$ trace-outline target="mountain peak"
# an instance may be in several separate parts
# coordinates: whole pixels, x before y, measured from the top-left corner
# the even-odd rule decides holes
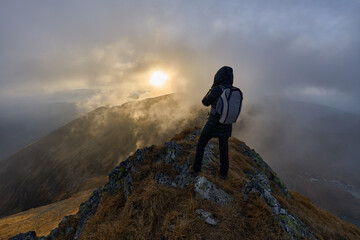
[[[176,135],[162,146],[153,146],[138,150],[113,169],[109,175],[109,181],[103,186],[95,190],[86,202],[81,203],[78,214],[64,217],[57,228],[45,237],[36,237],[35,231],[18,235],[10,239],[159,239],[315,239],[354,239],[360,235],[360,230],[354,226],[341,221],[334,216],[314,206],[308,199],[297,193],[289,191],[277,175],[255,151],[236,138],[229,138],[229,152],[230,166],[228,180],[223,180],[218,176],[219,162],[218,144],[215,139],[211,140],[205,149],[202,172],[197,176],[193,176],[188,172],[195,154],[196,144],[201,130],[193,128]]]

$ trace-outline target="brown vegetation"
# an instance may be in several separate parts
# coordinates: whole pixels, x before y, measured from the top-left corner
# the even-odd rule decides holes
[[[247,177],[245,173],[258,166],[252,159],[245,154],[245,143],[230,137],[229,144],[230,169],[228,180],[222,180],[217,174],[219,167],[219,161],[212,161],[207,169],[203,169],[202,175],[233,196],[233,201],[227,205],[221,206],[195,196],[193,186],[183,189],[168,187],[158,184],[154,179],[154,174],[161,172],[173,177],[175,173],[169,164],[153,160],[164,152],[166,148],[162,146],[153,146],[151,151],[145,154],[144,164],[137,170],[133,178],[133,190],[126,200],[120,190],[118,194],[112,196],[105,192],[95,214],[87,224],[80,239],[104,239],[108,240],[115,239],[228,239],[249,239],[253,240],[262,239],[291,239],[288,235],[282,230],[276,218],[262,197],[252,193],[245,199],[242,189]],[[274,183],[271,187],[274,195],[282,206],[299,217],[310,229],[318,239],[342,239],[355,240],[360,239],[360,229],[339,219],[332,214],[318,208],[307,198],[296,192],[291,192],[292,199],[288,199]],[[171,139],[182,145],[182,150],[177,156],[176,161],[182,163],[194,157],[197,138],[186,141],[185,137],[195,129],[188,129]],[[195,212],[200,208],[210,212],[221,222],[216,226],[211,226],[204,222]],[[38,229],[25,229],[19,231],[37,230],[37,236],[47,234],[51,228],[43,231],[38,225]],[[6,225],[0,223],[0,227],[16,224],[17,227],[19,222],[15,220],[11,221],[7,220]],[[214,152],[218,157],[218,142],[214,139],[210,142],[215,145]],[[56,219],[49,216],[46,220],[42,218],[42,225],[46,222],[55,223],[50,219]],[[73,217],[72,222],[76,222],[77,218]],[[68,239],[61,235],[59,239]]]
[[[244,200],[240,192],[234,194],[234,201],[231,205],[223,207],[218,206],[205,200],[198,199],[194,197],[192,187],[184,191],[179,189],[160,186],[153,180],[149,178],[135,186],[134,190],[125,203],[121,193],[113,197],[106,195],[103,199],[100,208],[88,225],[82,239],[161,239],[165,237],[169,239],[287,239],[287,237],[278,225],[277,221],[272,215],[265,202],[258,198],[253,201],[249,206]],[[195,209],[201,208],[212,212],[217,218],[221,220],[220,224],[216,227],[208,225],[195,214]]]
[[[321,239],[325,240],[330,239],[344,239],[344,236],[348,237],[348,239],[360,239],[360,229],[354,225],[348,223],[341,220],[331,213],[327,211],[323,210],[316,206],[306,197],[297,192],[291,192],[292,199],[287,204],[288,208],[299,216],[305,223],[313,228],[316,234],[317,239]],[[279,201],[282,197],[278,197]],[[284,199],[281,200],[284,201]]]
[[[20,233],[25,232],[32,231],[36,231],[38,236],[44,235],[48,235],[52,229],[56,228],[61,220],[64,216],[69,215],[75,214],[78,210],[80,203],[86,200],[89,196],[91,192],[86,190],[85,192],[81,192],[68,199],[44,206],[32,209],[19,213],[0,219],[0,240],[6,240],[11,237]]]
[[[135,174],[134,189],[126,201],[121,193],[114,196],[105,195],[98,210],[87,226],[81,239],[214,239],[290,239],[280,227],[277,220],[263,199],[255,195],[251,195],[249,200],[245,201],[241,190],[245,176],[244,171],[251,169],[255,164],[250,158],[242,154],[243,150],[239,140],[231,138],[229,142],[230,156],[230,166],[229,177],[226,181],[222,180],[217,176],[218,162],[212,162],[208,170],[202,172],[203,175],[226,191],[234,196],[233,202],[222,207],[205,200],[196,198],[192,186],[184,190],[160,185],[155,182],[153,174],[160,169],[169,173],[169,169],[161,162],[154,163],[149,154],[143,167]],[[327,212],[320,209],[311,203],[309,199],[296,192],[291,192],[293,200],[287,200],[281,196],[280,191],[275,195],[281,203],[309,226],[318,239],[360,239],[360,230],[353,225],[346,223]],[[193,156],[196,139],[189,143],[184,140],[185,136],[193,130],[187,130],[172,139],[183,145],[183,150],[178,157],[178,161],[186,161],[185,156]],[[221,222],[216,226],[208,225],[196,215],[195,210],[199,208],[206,210],[214,214]],[[218,146],[216,141],[212,140],[216,150]],[[161,152],[163,148],[159,147],[157,151]]]
[[[122,160],[138,148],[153,144],[161,144],[181,128],[202,124],[201,113],[194,109],[188,109],[178,103],[174,95],[165,95],[159,97],[147,99],[141,101],[129,102],[121,106],[108,108],[102,107],[90,112],[59,128],[13,155],[0,162],[0,217],[12,214],[65,199],[78,192],[96,188],[106,183],[107,174]]]

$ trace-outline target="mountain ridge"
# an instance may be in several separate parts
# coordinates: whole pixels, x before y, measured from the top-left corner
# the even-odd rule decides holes
[[[162,146],[153,146],[139,149],[112,170],[107,183],[94,191],[87,201],[82,203],[77,214],[64,217],[57,228],[45,237],[37,237],[35,232],[20,234],[11,239],[45,240],[56,239],[195,239],[259,239],[353,239],[360,237],[360,229],[339,219],[331,214],[316,207],[305,197],[295,192],[288,191],[285,185],[276,174],[263,160],[259,154],[238,139],[230,138],[229,143],[230,167],[228,179],[224,181],[216,175],[219,166],[217,144],[216,140],[211,140],[205,150],[203,172],[198,176],[191,176],[188,171],[191,164],[199,134],[199,129],[187,129],[173,138]]]
[[[96,188],[104,184],[107,173],[123,158],[140,147],[151,144],[159,144],[167,138],[164,133],[173,135],[179,126],[200,125],[203,120],[197,113],[188,116],[177,114],[181,106],[172,94],[139,101],[129,102],[117,107],[100,107],[78,118],[55,130],[9,157],[0,162],[0,199],[2,203],[0,207],[0,216],[5,216],[65,199],[78,192]],[[169,124],[169,116],[174,116],[171,122],[176,124]],[[183,114],[192,110],[182,110]],[[77,178],[73,176],[82,176]]]
[[[24,180],[15,173],[4,174],[1,160],[0,163],[0,199],[2,203],[1,207],[7,211],[11,210],[4,196],[8,196],[8,201],[13,201],[13,206],[21,208],[13,209],[11,213],[18,212],[32,207],[43,206],[71,196],[82,190],[92,190],[106,183],[107,173],[125,157],[139,148],[153,144],[160,144],[174,135],[179,129],[191,126],[201,126],[206,118],[206,109],[195,108],[191,113],[188,105],[182,103],[180,96],[168,95],[126,103],[115,107],[100,107],[82,116],[82,121],[75,120],[68,123],[69,127],[57,132],[53,139],[46,138],[49,134],[42,140],[45,144],[29,154],[23,154],[22,161],[14,165],[13,171],[18,171],[23,166],[30,166],[23,170]],[[322,164],[315,168],[312,164],[319,161],[336,163],[337,159],[331,156],[332,151],[343,153],[349,158],[354,151],[343,149],[342,145],[351,145],[351,141],[342,137],[340,141],[331,143],[332,136],[317,130],[316,123],[313,127],[310,120],[314,121],[314,114],[319,117],[325,115],[320,113],[320,106],[313,107],[301,104],[301,112],[307,111],[305,118],[300,118],[302,132],[293,132],[292,124],[298,124],[285,118],[297,116],[299,107],[290,102],[287,107],[274,101],[265,101],[274,115],[282,108],[286,114],[271,118],[266,110],[262,109],[261,105],[245,108],[239,123],[235,124],[233,130],[233,135],[246,140],[247,143],[256,148],[290,187],[308,197],[319,206],[354,224],[358,224],[359,214],[359,203],[353,196],[348,194],[337,186],[320,185],[321,181],[313,182],[312,178],[330,177],[345,183],[352,183],[357,186],[358,175],[353,176],[355,172],[341,171],[341,165],[329,172],[330,165]],[[354,120],[350,120],[344,124],[337,124],[341,127],[335,134],[350,133],[356,135],[353,124]],[[321,123],[319,127],[331,130],[338,121],[328,124],[332,120],[328,118],[326,124]],[[305,135],[304,141],[307,145],[303,145],[301,141],[293,141],[308,133],[318,133],[311,135]],[[311,180],[299,178],[303,172],[311,174]],[[1,186],[13,182],[17,182],[4,190]],[[67,158],[71,159],[63,162],[58,160]],[[38,184],[31,178],[39,178]],[[306,163],[310,163],[304,168],[299,168]],[[280,148],[282,142],[288,143]],[[354,136],[353,143],[359,137]],[[351,165],[351,169],[356,169],[355,165]],[[59,148],[64,150],[59,155]],[[261,112],[254,115],[254,111]],[[31,187],[35,186],[34,193]],[[262,141],[266,146],[265,150]]]

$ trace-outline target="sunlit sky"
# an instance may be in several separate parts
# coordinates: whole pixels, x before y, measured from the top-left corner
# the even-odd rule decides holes
[[[2,104],[23,99],[27,101],[74,101],[87,105],[91,108],[102,105],[115,105],[128,101],[173,92],[186,92],[198,99],[208,90],[217,69],[224,65],[233,66],[235,75],[235,84],[241,88],[246,96],[273,95],[328,105],[349,111],[360,112],[359,102],[360,82],[360,2],[356,0],[332,1],[316,1],[312,0],[298,1],[224,1],[198,0],[189,2],[179,1],[90,1],[45,1],[39,0],[25,1],[2,0],[0,4],[0,99]],[[169,77],[161,87],[151,84],[151,75],[157,71],[163,72]]]

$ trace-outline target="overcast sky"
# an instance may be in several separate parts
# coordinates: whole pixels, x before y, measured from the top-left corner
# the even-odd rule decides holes
[[[360,0],[333,1],[329,0],[279,1],[212,1],[208,0],[180,1],[89,1],[1,0],[0,5],[0,102],[9,104],[15,101],[74,101],[92,108],[102,105],[116,105],[131,100],[173,92],[190,92],[196,101],[206,93],[218,68],[224,65],[233,66],[235,75],[235,85],[239,86],[248,98],[266,94],[329,105],[349,111],[360,112],[360,13]],[[149,84],[150,74],[159,69],[170,76],[163,88],[155,88]]]

